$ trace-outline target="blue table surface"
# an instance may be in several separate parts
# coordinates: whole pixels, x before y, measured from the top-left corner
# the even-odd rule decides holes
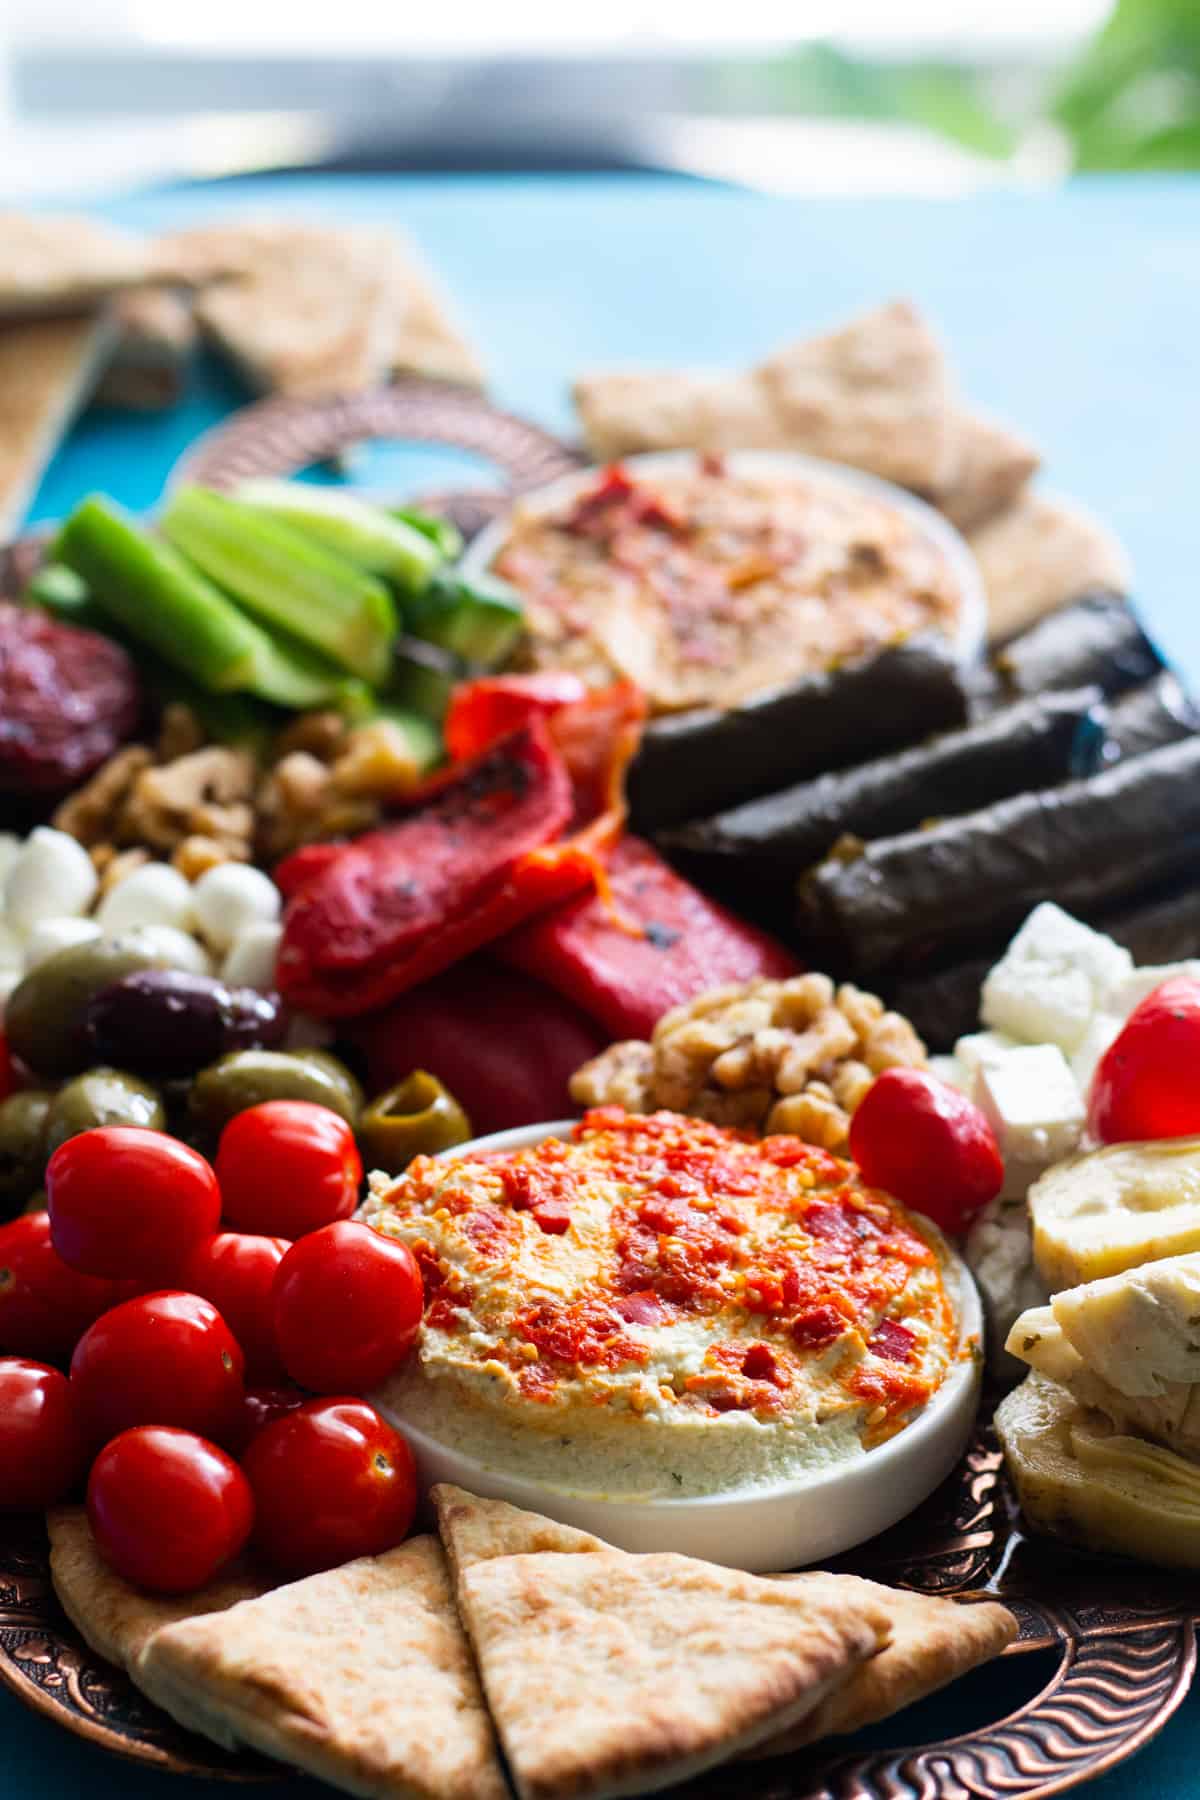
[[[555,429],[570,429],[568,383],[576,370],[603,365],[736,364],[899,293],[913,297],[941,328],[971,403],[1018,424],[1045,453],[1045,485],[1090,504],[1117,529],[1133,554],[1141,609],[1167,656],[1200,687],[1200,613],[1193,570],[1200,379],[1200,178],[1110,178],[1039,194],[988,193],[965,200],[787,199],[697,183],[645,177],[363,177],[303,176],[154,189],[91,208],[116,223],[150,230],[221,215],[287,212],[402,225],[430,255],[488,363],[494,399]],[[85,491],[102,487],[135,508],[153,505],[171,465],[191,440],[246,397],[229,375],[207,360],[177,410],[149,417],[95,411],[76,427],[46,475],[30,518],[60,517]],[[170,1779],[108,1758],[0,1695],[0,1794],[166,1800]],[[1048,1675],[1046,1659],[1025,1657],[994,1665],[870,1735],[873,1742],[934,1742],[1023,1702]],[[1194,1695],[1159,1737],[1130,1764],[1091,1784],[1097,1800],[1180,1800],[1195,1793],[1200,1746],[1200,1703]],[[479,477],[459,456],[382,446],[366,452],[354,478],[397,490]],[[207,1782],[186,1792],[229,1793]]]

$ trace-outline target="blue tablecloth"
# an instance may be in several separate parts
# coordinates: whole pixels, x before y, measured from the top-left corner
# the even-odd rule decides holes
[[[1106,179],[1034,196],[994,193],[964,201],[790,200],[655,178],[291,178],[154,190],[93,209],[124,225],[155,228],[221,214],[288,211],[402,225],[424,247],[449,286],[489,366],[496,400],[560,430],[570,426],[567,386],[574,371],[603,364],[734,364],[894,294],[911,294],[942,328],[971,402],[1018,424],[1046,452],[1046,485],[1091,504],[1124,536],[1136,563],[1140,604],[1167,655],[1200,687],[1200,616],[1193,570],[1200,356],[1200,179]],[[47,475],[31,517],[55,518],[90,488],[105,488],[136,508],[153,504],[171,464],[192,438],[244,398],[231,377],[206,362],[187,400],[175,412],[150,418],[95,412],[77,427]],[[168,1779],[114,1762],[0,1696],[0,1793],[166,1800]],[[952,1734],[1028,1697],[1046,1676],[1041,1656],[997,1664],[873,1736],[877,1742],[928,1741]],[[1200,1707],[1194,1697],[1153,1745],[1089,1789],[1100,1800],[1182,1800],[1196,1792]],[[429,485],[476,476],[461,458],[395,450],[372,451],[361,473],[374,485]]]

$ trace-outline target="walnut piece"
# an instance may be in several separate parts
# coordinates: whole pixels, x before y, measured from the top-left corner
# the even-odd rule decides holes
[[[615,1044],[578,1070],[570,1082],[572,1097],[581,1105],[617,1104],[637,1113],[661,1108],[690,1114],[721,1124],[795,1135],[829,1150],[845,1151],[851,1118],[879,1072],[890,1066],[926,1066],[925,1048],[908,1020],[886,1009],[881,999],[848,983],[837,987],[826,975],[811,973],[781,981],[757,980],[715,989],[671,1010],[659,1020],[649,1044],[636,1040]]]

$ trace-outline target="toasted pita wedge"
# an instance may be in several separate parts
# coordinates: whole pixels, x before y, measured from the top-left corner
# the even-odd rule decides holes
[[[112,303],[111,313],[116,336],[110,362],[94,394],[97,403],[141,411],[157,411],[177,403],[184,390],[188,364],[199,338],[190,303],[178,293],[164,288],[148,288],[124,294]]]
[[[0,213],[0,320],[54,318],[90,312],[111,296],[156,284],[187,285],[195,279],[210,279],[229,268],[227,260],[185,268],[153,243],[86,216],[63,214],[26,214]]]
[[[102,316],[80,319],[55,319],[0,326],[0,541],[16,534],[42,475],[71,422],[92,391],[111,350],[113,330],[107,318]]]
[[[989,636],[995,641],[1006,639],[1049,611],[1076,598],[1090,589],[1104,588],[1123,593],[1130,591],[1132,572],[1126,551],[1110,530],[1082,508],[1050,496],[1029,492],[1004,512],[968,537],[988,594]]]
[[[278,1589],[226,1612],[167,1626],[148,1640],[132,1672],[142,1689],[181,1723],[227,1746],[249,1745],[348,1791],[385,1800],[503,1800],[507,1792],[468,1645],[455,1611],[445,1560],[436,1539],[421,1536],[379,1558],[366,1558]]]
[[[683,448],[719,452],[740,449],[788,449],[788,437],[765,391],[749,373],[727,374],[701,371],[643,372],[598,372],[582,376],[574,384],[573,395],[588,448],[598,462],[631,454]]]
[[[830,1735],[847,1734],[885,1718],[945,1686],[975,1666],[999,1654],[1017,1636],[1017,1621],[1006,1608],[993,1602],[967,1604],[890,1588],[855,1576],[816,1573],[784,1578],[836,1601],[838,1594],[873,1598],[889,1613],[892,1638],[879,1655],[860,1665],[798,1725],[760,1745],[752,1754],[756,1758],[783,1755]]]
[[[986,417],[963,413],[955,415],[954,428],[958,441],[957,467],[952,482],[946,491],[928,496],[961,531],[975,530],[1015,502],[1041,464],[1039,455],[1032,445],[1007,427]]]
[[[439,1531],[455,1582],[471,1566],[500,1557],[541,1552],[569,1553],[611,1551],[613,1547],[595,1536],[501,1501],[480,1497],[450,1484],[437,1484],[431,1491]]]
[[[58,1507],[46,1516],[51,1546],[50,1566],[53,1584],[62,1608],[90,1647],[109,1662],[130,1671],[151,1636],[162,1627],[197,1615],[221,1611],[266,1592],[266,1584],[240,1562],[199,1592],[178,1596],[152,1595],[133,1586],[114,1573],[99,1555],[83,1507]]]
[[[422,265],[414,250],[394,240],[395,271],[394,316],[390,369],[394,375],[415,375],[475,387],[483,386],[486,372],[459,323],[451,303],[430,271]]]
[[[670,1554],[637,1556],[610,1550],[578,1555],[550,1552],[496,1557],[464,1568],[455,1588],[490,1707],[521,1800],[600,1800],[667,1787],[740,1753],[803,1718],[887,1640],[887,1613],[871,1598],[839,1594],[836,1604],[804,1589]]]

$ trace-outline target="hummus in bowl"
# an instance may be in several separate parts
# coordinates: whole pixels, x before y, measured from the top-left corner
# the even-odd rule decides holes
[[[567,478],[518,502],[510,518],[482,533],[468,551],[468,567],[494,570],[518,588],[527,607],[527,657],[532,667],[571,668],[594,686],[629,677],[645,692],[653,715],[707,707],[727,709],[761,693],[866,657],[929,628],[944,631],[968,660],[978,654],[984,634],[985,605],[978,573],[965,543],[941,516],[906,492],[874,478],[800,455],[746,451],[718,457],[679,453],[635,457],[610,469]]]
[[[396,1182],[376,1177],[362,1215],[378,1230],[408,1242],[426,1273],[427,1308],[416,1357],[372,1398],[408,1434],[427,1479],[446,1479],[559,1517],[632,1549],[674,1549],[756,1569],[788,1567],[850,1546],[907,1512],[943,1477],[960,1453],[974,1413],[979,1312],[968,1275],[931,1225],[860,1183],[852,1166],[793,1138],[756,1139],[671,1113],[639,1117],[606,1107],[570,1124],[505,1133],[440,1159],[420,1159]]]

